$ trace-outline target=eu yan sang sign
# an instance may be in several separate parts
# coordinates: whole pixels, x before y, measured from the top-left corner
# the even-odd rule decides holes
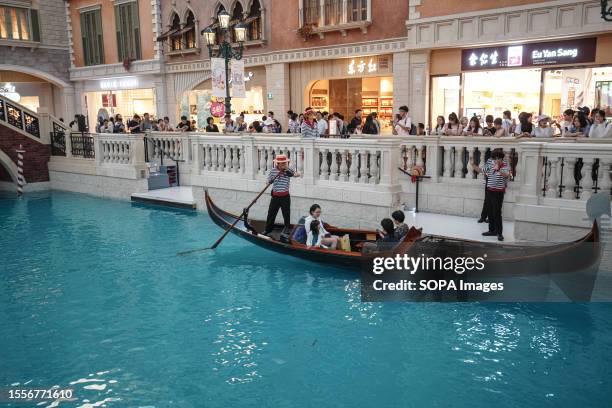
[[[524,67],[581,63],[594,62],[596,54],[596,38],[585,38],[573,40],[539,43],[531,43],[519,45],[512,45],[462,50],[462,71],[498,69],[509,67]]]

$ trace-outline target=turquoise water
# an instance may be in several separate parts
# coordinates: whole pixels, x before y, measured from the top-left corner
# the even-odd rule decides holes
[[[175,252],[212,243],[221,232],[205,214],[163,209],[66,193],[46,193],[15,200],[12,195],[0,197],[0,387],[72,388],[78,400],[59,403],[59,407],[83,406],[136,407],[609,407],[612,387],[612,304],[361,304],[357,274],[323,267],[253,247],[230,235],[216,251],[178,258]]]

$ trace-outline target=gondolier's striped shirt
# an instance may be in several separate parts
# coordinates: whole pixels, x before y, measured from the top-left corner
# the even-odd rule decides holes
[[[272,182],[273,179],[272,194],[274,196],[285,196],[289,195],[290,177],[294,177],[294,173],[291,169],[286,169],[283,174],[274,180],[276,176],[280,171],[275,167],[269,171],[267,178],[268,183]]]
[[[486,189],[490,191],[500,192],[504,192],[506,188],[507,182],[507,178],[502,176],[501,171],[505,173],[509,173],[510,169],[508,163],[504,160],[500,169],[495,169],[495,161],[490,158],[486,162],[482,169],[487,178],[486,183]]]

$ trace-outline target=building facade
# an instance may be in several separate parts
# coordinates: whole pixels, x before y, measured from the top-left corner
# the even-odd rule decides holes
[[[286,128],[285,112],[290,109],[300,113],[307,105],[319,110],[342,112],[348,119],[356,109],[378,112],[385,132],[390,132],[390,121],[401,105],[408,105],[413,122],[434,123],[437,116],[456,112],[459,116],[488,115],[500,116],[506,108],[516,114],[521,111],[557,115],[567,107],[587,106],[609,106],[612,74],[612,24],[601,19],[599,0],[564,0],[542,1],[527,0],[477,1],[464,4],[451,1],[402,0],[220,0],[201,2],[186,0],[127,0],[101,1],[72,0],[66,3],[70,52],[70,78],[75,85],[75,109],[93,118],[115,114],[151,113],[158,117],[169,116],[174,124],[185,115],[203,128],[216,98],[212,96],[209,52],[200,32],[209,26],[222,38],[216,15],[222,10],[230,14],[230,28],[241,21],[248,28],[244,49],[246,98],[232,98],[232,114],[246,112],[248,122],[271,110]],[[521,63],[508,63],[509,48],[521,51]],[[549,56],[560,50],[568,55]]]
[[[60,117],[65,117],[74,111],[73,100],[74,102],[73,90],[68,73],[69,51],[63,0],[0,0],[0,93],[34,111],[44,111]]]
[[[126,116],[136,113],[142,114],[146,112],[156,116],[163,115],[164,111],[161,107],[165,98],[163,76],[162,54],[156,39],[161,34],[160,5],[158,0],[73,0],[65,2],[65,13],[68,26],[68,34],[70,49],[70,79],[74,82],[76,112],[86,114],[91,128],[99,117],[106,118],[119,114]]]
[[[464,4],[451,1],[410,0],[410,15],[406,23],[408,44],[411,58],[421,62],[411,67],[411,83],[410,94],[411,106],[422,105],[426,111],[417,118],[434,127],[437,115],[447,117],[452,112],[465,117],[492,115],[501,118],[503,110],[510,110],[515,118],[522,111],[558,117],[565,109],[584,106],[605,108],[609,115],[612,101],[612,24],[602,19],[600,2],[591,0],[567,1],[563,0],[549,1],[508,0],[492,2],[477,1]]]

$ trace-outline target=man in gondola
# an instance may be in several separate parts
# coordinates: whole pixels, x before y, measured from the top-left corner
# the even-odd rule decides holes
[[[288,166],[290,161],[285,154],[278,154],[273,161],[274,167],[268,172],[267,179],[268,183],[272,183],[272,195],[269,207],[264,235],[268,235],[273,231],[275,220],[279,210],[281,210],[286,231],[290,226],[290,199],[289,190],[291,177],[301,177],[300,172],[291,170]]]

